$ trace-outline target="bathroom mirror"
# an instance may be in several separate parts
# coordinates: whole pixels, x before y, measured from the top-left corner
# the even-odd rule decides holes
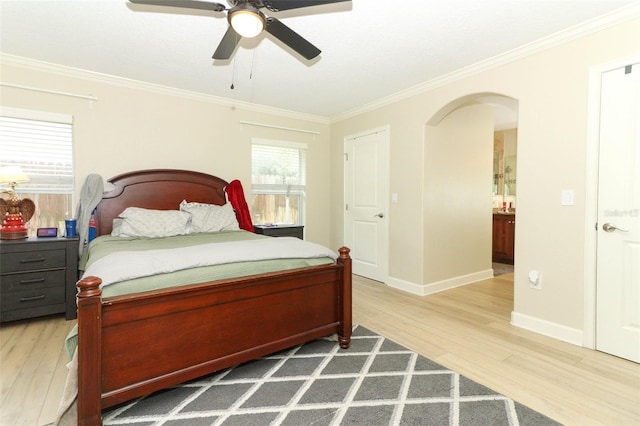
[[[493,195],[516,196],[516,167],[517,133],[517,129],[508,129],[494,132],[494,146],[493,169],[494,174],[493,185]]]

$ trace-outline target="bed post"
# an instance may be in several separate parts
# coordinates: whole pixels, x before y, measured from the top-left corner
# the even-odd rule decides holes
[[[78,323],[78,394],[78,425],[102,425],[101,411],[102,407],[101,354],[101,331],[102,327],[101,304],[101,290],[98,286],[103,282],[99,278],[91,276],[82,279],[77,284],[79,291],[77,297]]]
[[[340,254],[337,262],[343,265],[341,291],[342,289],[340,311],[341,315],[338,336],[340,347],[346,349],[349,347],[352,333],[352,261],[349,254],[350,249],[346,247],[342,247],[338,250]]]

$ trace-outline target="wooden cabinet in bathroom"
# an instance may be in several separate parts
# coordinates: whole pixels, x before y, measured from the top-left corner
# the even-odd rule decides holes
[[[505,214],[495,213],[493,216],[493,241],[492,245],[493,249],[493,253],[492,258],[493,262],[512,264],[514,263],[514,248],[515,226],[515,214]]]

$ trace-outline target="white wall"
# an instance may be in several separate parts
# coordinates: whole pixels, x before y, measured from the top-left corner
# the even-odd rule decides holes
[[[505,95],[519,101],[518,134],[518,162],[514,321],[527,327],[578,343],[583,340],[586,255],[585,236],[592,223],[586,223],[585,193],[587,181],[587,121],[590,68],[640,53],[640,20],[634,19],[571,41],[515,59],[503,65],[461,73],[459,78],[445,78],[401,100],[343,118],[332,124],[332,160],[335,164],[331,187],[334,194],[333,223],[341,223],[342,213],[337,206],[342,197],[341,162],[338,155],[344,136],[384,125],[390,127],[390,193],[399,193],[399,201],[389,207],[390,251],[389,266],[390,280],[420,286],[429,285],[422,278],[431,279],[424,271],[427,250],[415,235],[423,235],[424,219],[420,198],[425,190],[422,177],[426,172],[422,153],[425,148],[424,125],[445,106],[456,100],[475,94],[490,93]],[[534,269],[542,272],[542,290],[529,288],[527,273]],[[560,206],[560,194],[563,189],[575,190],[575,206]],[[332,230],[332,242],[341,239],[335,226]],[[440,236],[441,240],[432,244],[446,244],[446,237]]]
[[[98,173],[106,179],[127,171],[154,168],[171,168],[195,170],[216,175],[228,181],[238,179],[242,182],[246,195],[250,193],[250,142],[252,137],[303,142],[308,143],[307,180],[308,197],[305,236],[312,241],[329,246],[329,172],[326,166],[329,161],[329,125],[326,119],[300,119],[282,114],[221,104],[207,97],[128,81],[106,81],[104,77],[26,61],[8,60],[5,56],[0,69],[3,82],[70,93],[97,96],[98,102],[8,87],[0,87],[0,98],[3,106],[68,114],[74,117],[74,163],[76,200],[87,174]],[[316,134],[260,127],[239,123],[242,121],[260,123],[320,133]]]

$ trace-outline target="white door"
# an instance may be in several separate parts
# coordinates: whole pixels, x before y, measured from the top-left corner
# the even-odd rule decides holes
[[[357,136],[346,138],[345,143],[345,245],[351,249],[353,273],[378,281],[385,282],[387,277],[387,231],[388,227],[387,210],[388,154],[388,129],[381,129]]]
[[[601,94],[597,242],[596,349],[640,363],[640,135],[639,131],[640,115],[640,63],[607,72],[602,75]]]

